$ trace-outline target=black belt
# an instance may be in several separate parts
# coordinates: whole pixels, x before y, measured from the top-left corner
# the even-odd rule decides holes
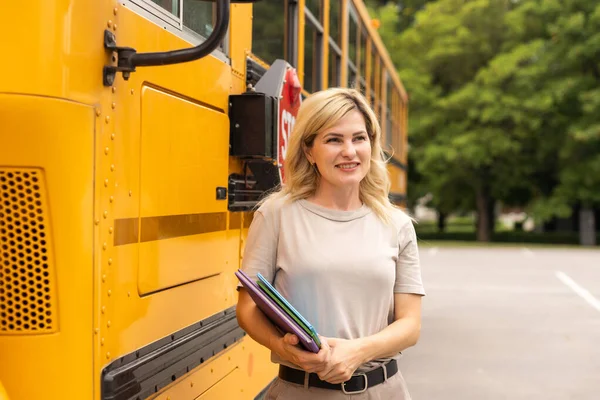
[[[355,374],[347,381],[342,384],[332,384],[322,380],[314,373],[309,373],[308,386],[334,390],[340,390],[347,394],[356,394],[364,392],[368,389],[384,382],[393,376],[398,372],[398,366],[396,360],[392,359],[388,363],[368,372]],[[280,364],[279,371],[279,378],[289,382],[304,385],[305,379],[305,371],[294,369]]]

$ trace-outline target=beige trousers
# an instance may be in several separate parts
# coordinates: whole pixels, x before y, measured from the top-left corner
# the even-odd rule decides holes
[[[313,387],[305,388],[301,385],[288,382],[277,378],[265,395],[265,400],[367,400],[411,400],[405,381],[399,370],[395,375],[386,381],[360,394],[348,395],[339,390],[322,389]]]

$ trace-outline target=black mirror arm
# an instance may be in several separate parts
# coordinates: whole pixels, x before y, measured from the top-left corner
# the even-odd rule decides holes
[[[115,76],[117,71],[121,71],[125,80],[129,78],[130,73],[135,71],[135,68],[139,66],[155,66],[182,63],[196,60],[208,55],[217,48],[223,39],[227,31],[230,18],[230,0],[218,0],[216,10],[217,18],[213,32],[206,41],[195,47],[165,52],[137,53],[135,49],[127,47],[117,47],[115,35],[106,29],[104,39],[104,44],[106,49],[118,53],[117,66],[104,66],[103,81],[105,86],[111,86],[114,82]]]

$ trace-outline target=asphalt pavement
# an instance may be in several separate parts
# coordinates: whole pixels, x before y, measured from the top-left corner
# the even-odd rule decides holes
[[[421,258],[424,282],[427,295],[423,300],[423,314],[421,338],[416,346],[405,351],[401,361],[401,369],[414,400],[498,400],[502,399],[553,400],[600,400],[600,250],[514,247],[504,248],[421,247]]]

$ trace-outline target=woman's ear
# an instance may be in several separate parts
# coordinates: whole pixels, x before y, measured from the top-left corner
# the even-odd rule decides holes
[[[310,148],[304,147],[304,153],[306,157],[310,164],[314,164],[314,160],[311,154],[311,150]]]

